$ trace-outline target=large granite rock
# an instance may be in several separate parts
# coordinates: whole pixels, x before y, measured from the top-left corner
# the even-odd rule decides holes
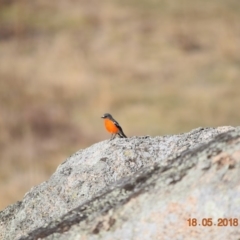
[[[237,239],[240,235],[240,128],[224,127],[217,128],[199,128],[181,135],[157,137],[136,137],[100,142],[84,150],[77,152],[61,164],[49,180],[34,188],[26,194],[22,201],[8,207],[0,213],[0,238],[8,240],[23,239],[102,239]],[[196,218],[198,225],[189,227],[187,219]],[[212,217],[212,226],[201,226],[206,223],[206,219]],[[221,218],[226,218],[224,224],[229,226],[216,226]],[[207,223],[211,225],[211,219]],[[196,222],[191,220],[192,224]]]

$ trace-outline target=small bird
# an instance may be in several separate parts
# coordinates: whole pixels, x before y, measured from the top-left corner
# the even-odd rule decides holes
[[[105,119],[104,120],[104,122],[106,130],[112,134],[110,140],[112,140],[117,136],[115,135],[119,135],[122,138],[127,138],[118,122],[108,113],[105,113],[101,118]]]

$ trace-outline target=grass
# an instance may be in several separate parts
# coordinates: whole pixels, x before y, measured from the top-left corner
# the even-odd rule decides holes
[[[176,134],[201,126],[239,125],[240,118],[239,105],[240,49],[239,34],[240,6],[238,0],[182,1],[106,1],[79,2],[71,1],[12,1],[0,3],[0,107],[1,111],[0,124],[0,187],[2,194],[0,201],[0,209],[22,198],[31,187],[49,178],[59,164],[72,153],[99,141],[109,138],[109,134],[105,133],[100,116],[109,111],[120,122],[127,136],[140,135],[151,135]]]

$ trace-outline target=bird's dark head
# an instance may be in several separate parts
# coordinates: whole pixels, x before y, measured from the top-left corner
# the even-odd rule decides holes
[[[105,113],[101,118],[105,118],[103,119],[108,118],[112,118],[112,117],[109,113]]]

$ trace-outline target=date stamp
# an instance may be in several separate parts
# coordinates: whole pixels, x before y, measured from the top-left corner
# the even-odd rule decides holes
[[[194,218],[191,218],[187,219],[188,226],[191,227],[201,226],[208,227],[215,226],[219,227],[234,226],[238,226],[238,218],[219,218],[215,221],[214,222],[212,218],[206,218],[198,219]]]

